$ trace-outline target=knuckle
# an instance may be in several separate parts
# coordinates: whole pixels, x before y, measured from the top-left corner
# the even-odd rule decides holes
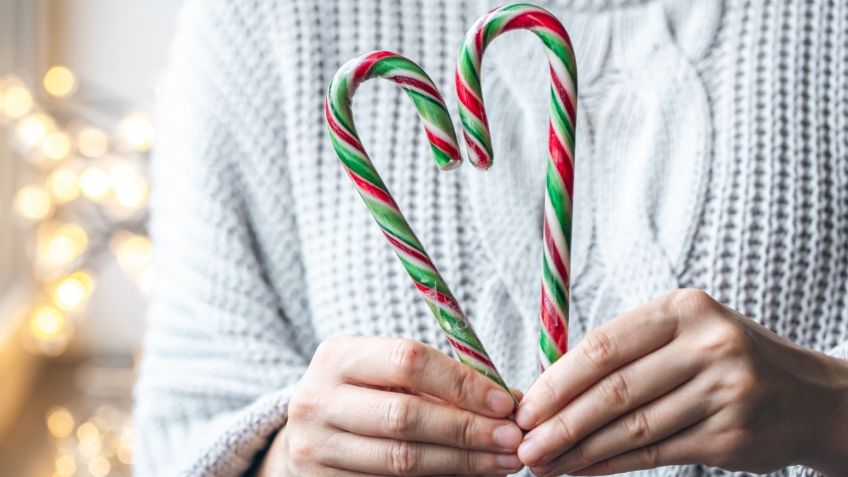
[[[680,289],[671,293],[667,296],[668,300],[667,302],[671,313],[680,317],[698,316],[714,310],[717,304],[713,298],[703,290],[697,289]]]
[[[566,443],[575,443],[578,441],[576,432],[568,422],[565,416],[564,417],[561,413],[556,415],[551,419],[554,433],[559,436],[560,440]]]
[[[389,471],[394,475],[402,476],[409,475],[415,472],[418,462],[418,452],[416,447],[408,442],[404,441],[394,441],[390,448],[389,463]]]
[[[393,437],[399,439],[404,439],[408,436],[413,426],[413,409],[410,400],[398,397],[387,400],[384,421],[387,432]]]
[[[538,382],[541,391],[544,395],[542,402],[560,402],[560,390],[555,384],[553,379],[546,379],[546,375],[543,374],[540,378]]]
[[[301,439],[290,440],[289,443],[288,450],[289,458],[296,466],[306,466],[312,463],[314,455],[314,446],[305,440]]]
[[[645,464],[645,468],[655,468],[660,466],[661,457],[660,452],[660,448],[658,444],[653,444],[643,447],[639,452],[639,460]]]
[[[475,377],[467,366],[454,366],[458,371],[450,381],[451,385],[449,391],[456,402],[458,403],[472,392],[473,381]]]
[[[457,425],[456,434],[456,440],[463,448],[468,448],[478,444],[479,439],[477,437],[479,433],[476,416],[471,413],[464,413],[462,418],[456,420]]]
[[[288,419],[296,421],[306,419],[315,412],[315,406],[310,400],[298,395],[294,395],[288,405]]]
[[[407,339],[401,339],[396,341],[390,354],[390,362],[400,383],[409,383],[417,372],[422,368],[425,352],[423,345],[415,341]]]
[[[603,379],[600,384],[600,391],[606,404],[616,409],[629,407],[631,400],[631,392],[630,387],[627,381],[621,373],[616,372]]]
[[[584,354],[591,364],[600,369],[607,369],[612,365],[615,358],[615,345],[614,341],[608,333],[600,329],[596,329],[586,335],[584,350]]]
[[[651,428],[645,411],[635,411],[629,418],[625,419],[624,423],[627,433],[631,440],[631,442],[645,442],[651,435]]]
[[[701,350],[710,360],[720,360],[738,357],[746,354],[750,346],[750,341],[742,329],[735,324],[725,320],[719,320],[711,326],[701,345]]]

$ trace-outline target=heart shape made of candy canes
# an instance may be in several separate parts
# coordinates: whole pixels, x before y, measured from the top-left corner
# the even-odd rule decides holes
[[[325,116],[332,145],[360,195],[441,327],[460,361],[488,377],[512,394],[492,361],[456,299],[402,213],[370,159],[356,131],[351,108],[352,97],[361,83],[375,77],[385,78],[400,86],[412,100],[423,122],[435,161],[442,170],[449,170],[459,166],[461,161],[456,135],[441,93],[424,70],[406,57],[387,51],[377,51],[359,56],[342,65],[330,83],[325,103]],[[464,133],[472,162],[477,168],[486,169],[491,165],[492,151],[480,84],[480,67],[484,50],[495,37],[510,30],[527,29],[535,33],[548,48],[552,81],[551,116],[546,184],[540,351],[542,369],[546,368],[564,353],[567,341],[568,286],[571,200],[573,191],[573,161],[576,102],[576,71],[571,43],[561,23],[547,11],[530,4],[513,4],[493,10],[477,21],[467,35],[460,53],[456,77],[456,84]]]

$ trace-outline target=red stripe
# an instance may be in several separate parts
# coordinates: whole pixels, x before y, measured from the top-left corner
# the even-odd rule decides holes
[[[544,222],[544,240],[550,255],[552,257],[553,263],[558,273],[562,278],[564,282],[564,285],[566,292],[569,288],[569,275],[563,262],[562,263],[561,254],[554,242],[552,237],[549,224],[546,219]]]
[[[328,125],[333,132],[336,135],[351,147],[355,149],[365,156],[366,154],[364,147],[358,139],[348,133],[336,120],[331,111],[329,104],[329,98],[325,103],[325,115]]]
[[[425,263],[434,268],[432,263],[428,256],[421,252],[413,248],[386,232],[384,233],[389,242],[395,247],[401,250],[405,253],[412,256],[418,260]]]
[[[489,367],[494,368],[493,364],[487,357],[476,350],[457,340],[448,335],[447,338],[450,344],[456,349],[462,353],[471,356],[478,361]]]
[[[434,133],[429,129],[425,127],[425,131],[429,140],[431,144],[435,146],[447,154],[451,159],[456,161],[460,160],[459,152],[454,145],[446,141]]]
[[[561,82],[560,78],[555,72],[553,68],[549,66],[552,83],[559,97],[563,103],[569,118],[573,125],[576,121],[576,114],[575,109],[567,92]]]
[[[542,27],[553,31],[562,37],[570,48],[571,46],[571,41],[565,29],[561,23],[557,18],[546,12],[538,11],[533,11],[521,14],[512,19],[504,26],[503,31],[508,31],[516,29],[531,29],[535,27]]]
[[[467,147],[475,154],[478,160],[476,167],[483,169],[488,169],[491,164],[491,158],[486,151],[480,148],[476,142],[476,140],[473,136],[466,132],[464,132]]]
[[[567,337],[568,333],[567,326],[564,322],[560,322],[559,315],[556,307],[550,297],[545,293],[543,288],[542,292],[541,307],[541,320],[543,328],[546,330],[557,348],[561,353],[565,353],[567,346]]]
[[[351,178],[355,183],[356,186],[368,195],[375,196],[380,200],[388,204],[397,210],[398,208],[393,198],[387,192],[364,179],[349,169],[346,168]]]
[[[459,305],[454,298],[424,284],[418,282],[414,282],[419,292],[439,303],[448,307],[458,310],[460,309]]]
[[[384,58],[397,56],[395,53],[387,51],[378,51],[369,55],[358,64],[354,70],[353,77],[354,81],[360,82],[365,78],[372,67],[376,62]]]
[[[549,138],[548,143],[550,158],[559,176],[563,183],[570,203],[573,196],[573,185],[574,177],[572,160],[568,152],[564,147],[556,133],[552,123],[549,126]]]
[[[487,117],[482,103],[478,98],[465,84],[461,79],[460,73],[457,69],[456,76],[456,87],[457,97],[466,109],[488,127]]]
[[[422,90],[438,100],[438,101],[443,103],[442,97],[439,91],[432,85],[420,80],[406,76],[400,75],[390,78],[392,81],[400,85],[408,85]]]

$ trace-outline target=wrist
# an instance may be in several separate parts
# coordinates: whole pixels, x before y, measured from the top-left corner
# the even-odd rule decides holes
[[[818,417],[812,430],[813,434],[812,450],[806,465],[828,476],[848,475],[848,381],[848,361],[842,360],[824,355],[820,355],[827,368],[827,383],[821,394],[821,409],[815,413]]]

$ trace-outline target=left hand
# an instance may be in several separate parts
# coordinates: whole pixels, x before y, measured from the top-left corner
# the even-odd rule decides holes
[[[799,463],[839,475],[848,475],[846,452],[848,411],[848,363],[792,344],[697,290],[679,290],[634,310],[590,332],[582,342],[542,374],[522,399],[516,418],[521,427],[529,430],[519,450],[519,458],[539,476],[575,475],[603,475],[677,464],[702,464],[729,469],[763,473]]]

